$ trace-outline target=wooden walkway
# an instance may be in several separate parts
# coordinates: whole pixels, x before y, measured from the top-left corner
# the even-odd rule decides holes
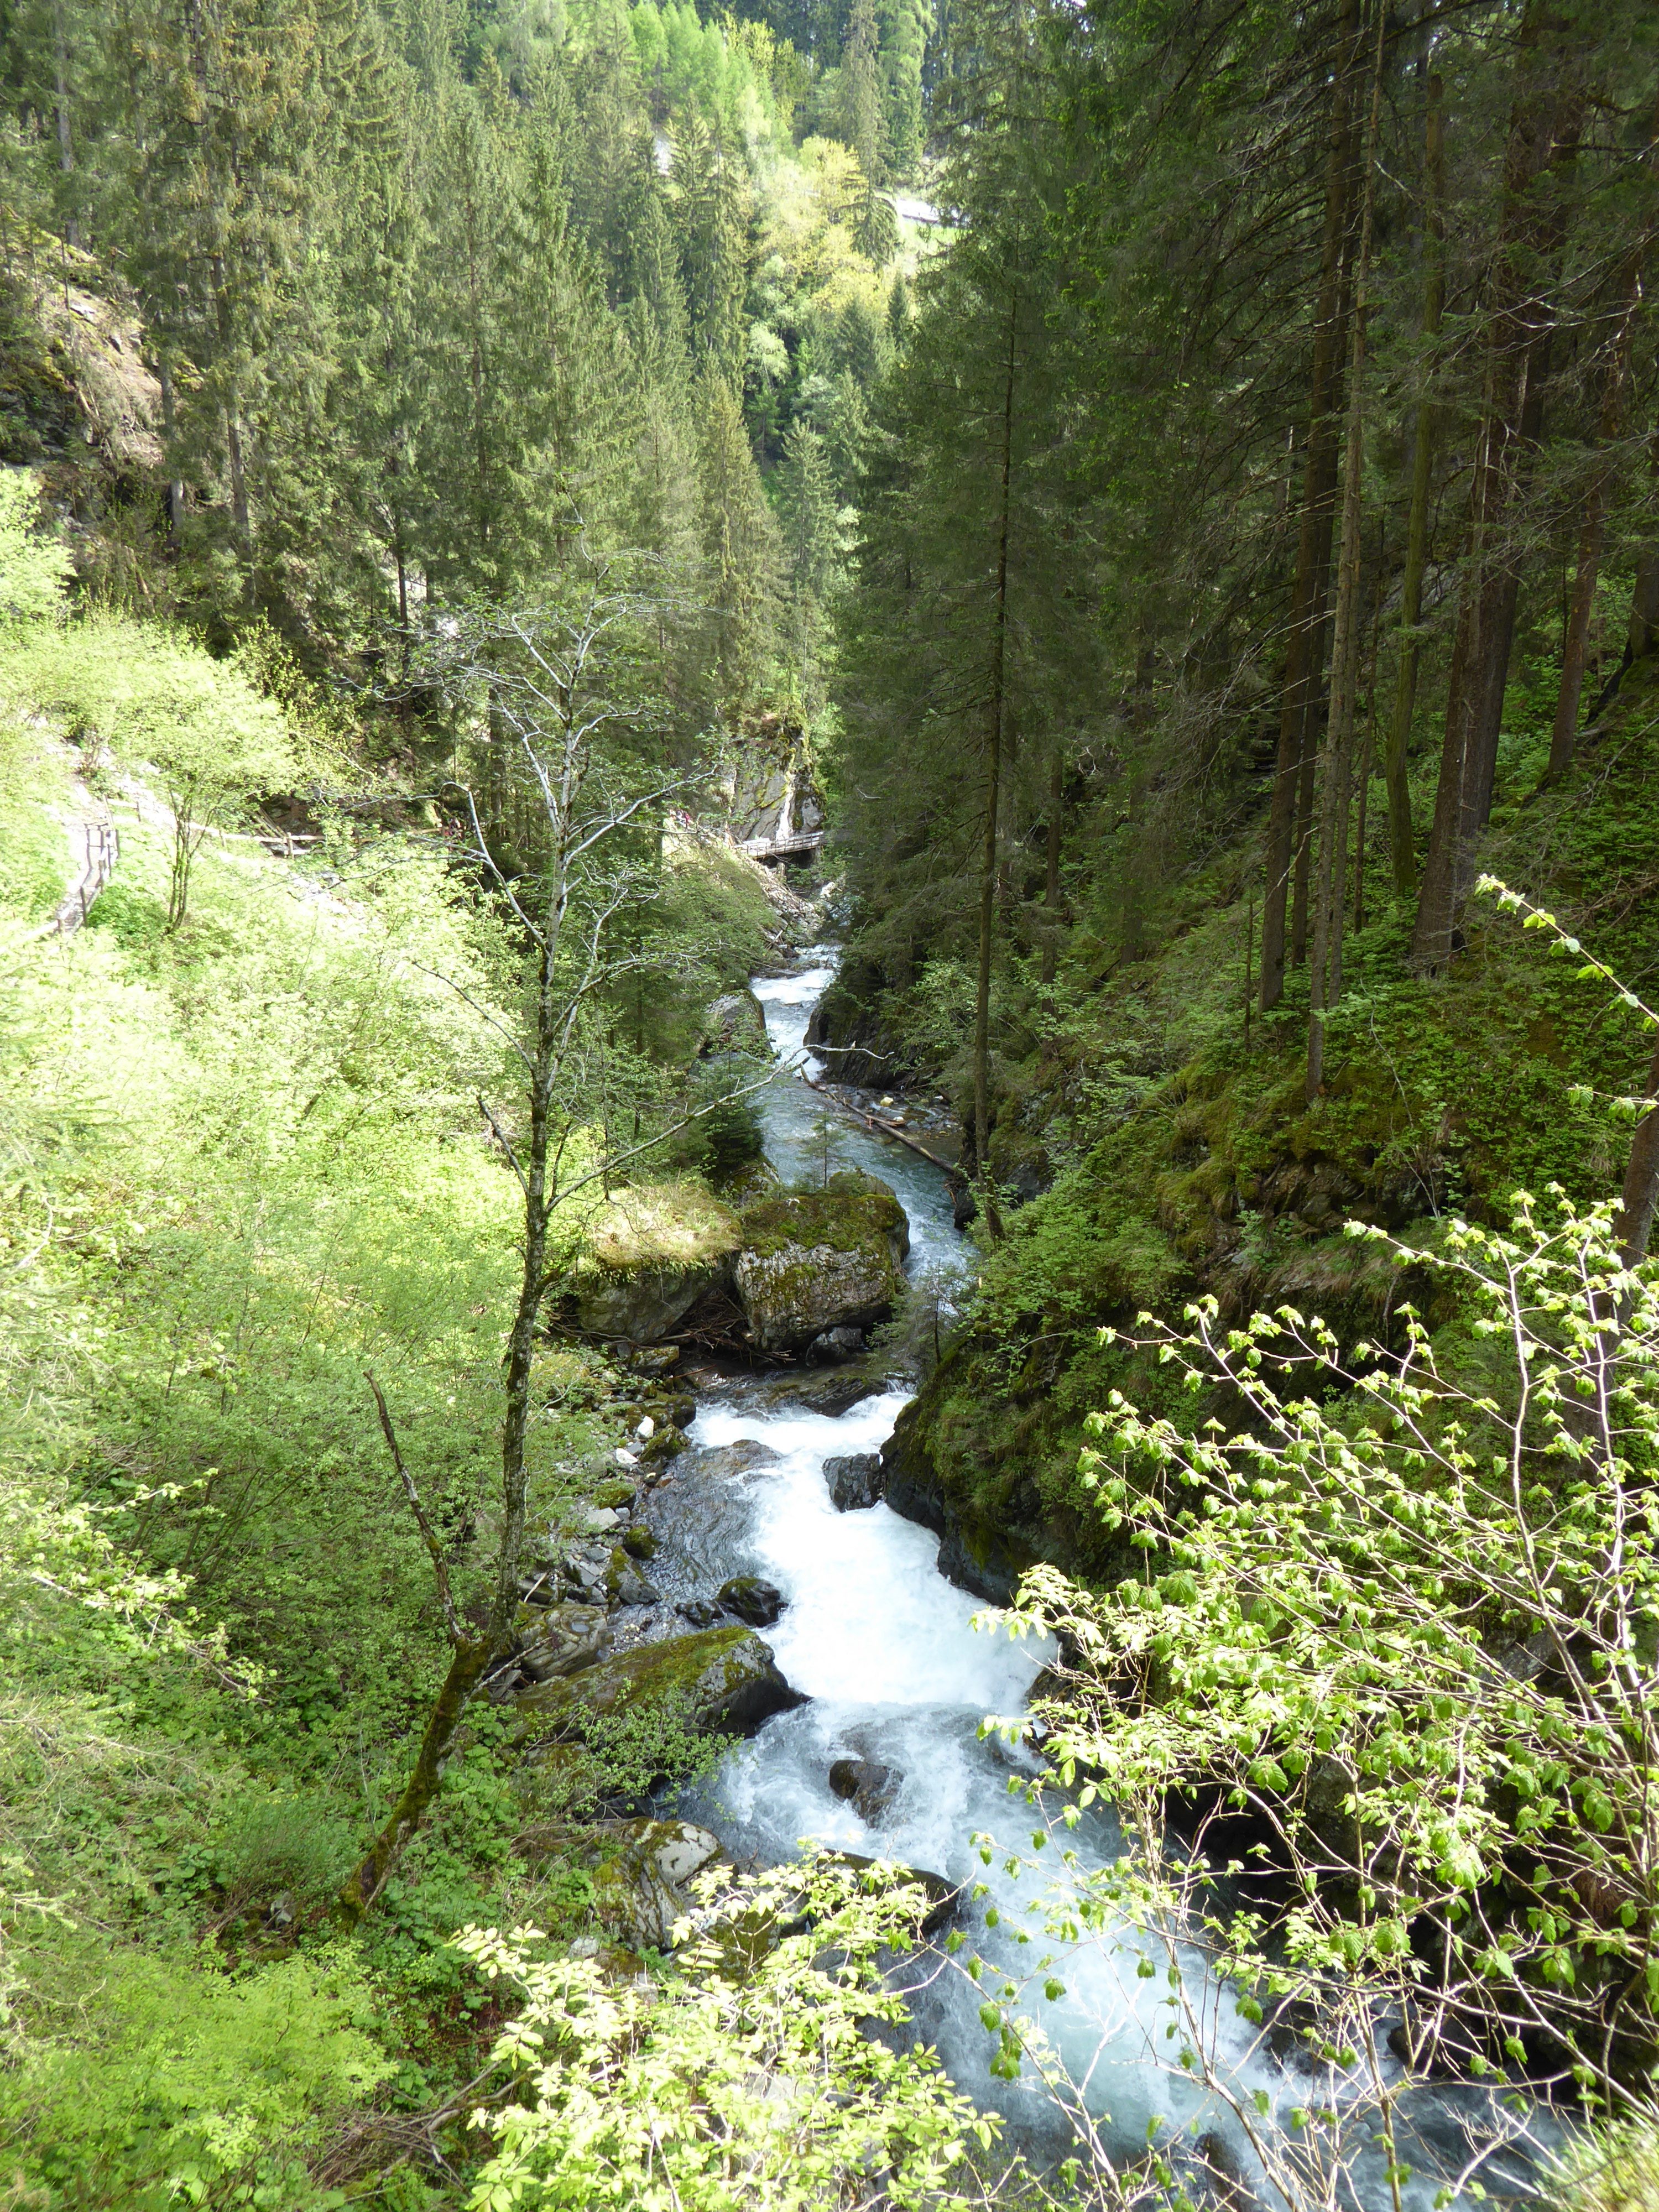
[[[113,823],[106,816],[77,818],[68,824],[68,834],[75,863],[75,878],[47,927],[46,933],[67,937],[73,935],[83,923],[91,906],[112,872],[118,854],[118,842]]]

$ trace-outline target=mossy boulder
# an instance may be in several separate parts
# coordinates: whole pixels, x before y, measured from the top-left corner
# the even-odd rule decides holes
[[[743,1239],[738,1215],[694,1182],[641,1186],[617,1192],[588,1222],[574,1289],[577,1317],[582,1328],[593,1335],[638,1343],[654,1343],[668,1334],[706,1292],[729,1285],[733,1261]]]
[[[1004,1512],[994,1513],[975,1479],[977,1470],[938,1449],[936,1376],[928,1391],[902,1411],[879,1457],[879,1492],[894,1512],[934,1530],[940,1536],[938,1571],[954,1584],[994,1604],[1009,1605],[1025,1571],[1041,1556],[1036,1545]]]
[[[735,1263],[735,1285],[756,1346],[775,1353],[798,1353],[823,1333],[842,1326],[865,1329],[888,1317],[902,1288],[902,1263],[908,1250],[908,1218],[890,1188],[871,1176],[836,1175],[820,1191],[783,1193],[747,1206],[741,1216],[742,1242]]]
[[[697,1728],[708,1734],[752,1734],[771,1716],[805,1702],[777,1670],[770,1649],[750,1628],[732,1625],[647,1644],[617,1655],[576,1675],[538,1685],[520,1693],[516,1705],[538,1735],[561,1740],[582,1740],[595,1723],[657,1704],[683,1700]]]
[[[772,1058],[762,1005],[752,992],[746,989],[726,994],[714,1000],[705,1011],[698,1049],[701,1056],[734,1052],[762,1058]]]
[[[630,1824],[593,1877],[596,1915],[602,1925],[627,1943],[665,1951],[672,1947],[674,1925],[690,1910],[691,1900],[683,1885],[723,1856],[716,1836],[687,1821],[642,1820]]]

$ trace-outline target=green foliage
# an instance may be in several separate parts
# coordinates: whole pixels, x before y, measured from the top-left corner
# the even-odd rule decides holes
[[[238,2201],[230,2184],[249,2191],[240,2202],[308,2207],[341,2201],[309,2184],[301,2154],[340,2112],[363,2101],[392,2069],[371,2031],[375,1998],[352,1951],[341,1946],[230,1976],[137,1957],[122,1960],[100,1990],[92,2047],[33,2051],[0,2079],[0,2124],[9,2151],[59,2201],[130,2205],[149,2212],[182,2202],[218,2206]]]
[[[543,2203],[723,2212],[738,2203],[762,2212],[835,2202],[878,2165],[895,2206],[959,2205],[968,2146],[991,2142],[999,2124],[952,2090],[925,2048],[893,2052],[866,2026],[901,2020],[903,2005],[884,1985],[880,1958],[927,1908],[920,1893],[880,1869],[866,1879],[830,1859],[702,1890],[699,1938],[678,1953],[671,1978],[660,1987],[610,1984],[595,1962],[539,1955],[534,1930],[466,1929],[457,1942],[487,1974],[521,1993],[524,2010],[495,2052],[520,2083],[520,2098],[489,2116],[499,2150],[482,2171],[471,2201],[479,2212],[497,2212],[532,2190]],[[784,1935],[777,1926],[805,1910],[811,1932]]]

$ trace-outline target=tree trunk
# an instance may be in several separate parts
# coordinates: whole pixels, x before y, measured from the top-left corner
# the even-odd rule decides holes
[[[52,11],[55,114],[60,172],[68,178],[75,170],[68,77],[67,44],[64,25],[63,0],[54,0]],[[69,245],[78,247],[81,242],[79,224],[72,211],[65,211],[64,237]]]
[[[1637,1125],[1622,1189],[1620,1207],[1613,1224],[1626,1265],[1633,1266],[1646,1256],[1659,1194],[1659,1107],[1649,1111]],[[1646,1097],[1659,1097],[1659,1046],[1656,1048],[1646,1078]]]
[[[347,1925],[355,1924],[375,1905],[392,1869],[424,1820],[441,1788],[444,1760],[490,1656],[483,1641],[468,1642],[453,1650],[447,1675],[429,1716],[416,1764],[388,1820],[338,1895],[336,1911]]]
[[[1401,896],[1410,896],[1417,885],[1407,769],[1408,750],[1419,665],[1421,597],[1427,558],[1429,498],[1431,483],[1435,418],[1426,362],[1425,386],[1416,410],[1414,451],[1401,622],[1401,649],[1395,695],[1384,761],[1394,885]],[[1433,339],[1441,331],[1445,291],[1443,125],[1443,81],[1431,72],[1425,79],[1425,283],[1422,327],[1425,338]]]
[[[989,1012],[1002,751],[1004,738],[1008,564],[1018,297],[1011,294],[1002,414],[996,584],[987,728],[985,797],[986,817],[981,891],[974,1048],[975,1170],[984,1190],[988,1226],[994,1239],[1000,1235],[1000,1218],[988,1188],[989,1076]]]
[[[1046,826],[1044,902],[1046,930],[1041,953],[1040,981],[1044,987],[1052,986],[1056,973],[1059,925],[1060,874],[1064,764],[1061,745],[1056,741],[1050,760],[1048,819]]]
[[[174,392],[170,365],[164,352],[157,359],[157,373],[162,404],[164,442],[169,467],[167,495],[170,545],[175,554],[180,550],[184,503],[184,485],[182,480],[171,472],[175,436]]]
[[[1326,171],[1326,193],[1310,380],[1310,410],[1296,567],[1290,609],[1278,744],[1267,836],[1260,1000],[1264,1012],[1277,1005],[1284,991],[1292,873],[1305,842],[1297,833],[1310,808],[1311,792],[1304,792],[1304,760],[1311,702],[1317,699],[1323,616],[1323,576],[1329,558],[1335,459],[1334,412],[1341,351],[1340,301],[1341,268],[1351,185],[1352,150],[1351,71],[1358,20],[1358,0],[1344,0],[1332,93]]]
[[[1516,606],[1518,573],[1509,532],[1528,453],[1539,436],[1554,323],[1539,279],[1565,242],[1565,210],[1558,195],[1533,189],[1545,172],[1569,166],[1576,154],[1583,100],[1565,81],[1567,64],[1561,26],[1552,20],[1549,52],[1540,57],[1545,13],[1538,0],[1530,0],[1521,31],[1520,79],[1511,112],[1492,308],[1487,327],[1485,394],[1471,495],[1470,520],[1435,812],[1411,949],[1413,964],[1428,969],[1444,966],[1455,947],[1457,921],[1474,879],[1476,842],[1489,817],[1498,733]]]
[[[1322,796],[1318,896],[1314,910],[1306,1090],[1310,1103],[1322,1087],[1326,1016],[1340,1000],[1353,747],[1361,659],[1360,599],[1363,568],[1363,489],[1367,298],[1375,195],[1376,150],[1380,115],[1386,11],[1379,7],[1375,62],[1364,147],[1360,228],[1352,307],[1339,557],[1327,766]]]
[[[1589,627],[1600,571],[1607,517],[1617,475],[1617,460],[1609,454],[1600,460],[1585,495],[1573,589],[1564,635],[1563,664],[1545,782],[1554,782],[1569,771],[1574,755],[1586,664]],[[1598,434],[1602,447],[1611,448],[1622,433],[1630,382],[1634,330],[1641,301],[1645,240],[1632,246],[1620,273],[1620,313],[1610,354]],[[1652,168],[1655,150],[1650,138],[1648,162]],[[1650,131],[1659,131],[1657,115]]]

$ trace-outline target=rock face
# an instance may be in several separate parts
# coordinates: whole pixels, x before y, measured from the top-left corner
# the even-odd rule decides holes
[[[891,1803],[902,1778],[884,1764],[863,1758],[842,1759],[832,1763],[828,1774],[829,1787],[836,1797],[851,1803],[866,1825],[875,1825]]]
[[[1023,1574],[1038,1556],[1010,1532],[990,1524],[975,1512],[964,1489],[940,1473],[918,1434],[917,1407],[915,1402],[902,1412],[880,1455],[883,1496],[891,1510],[937,1532],[941,1538],[938,1571],[955,1584],[994,1605],[1010,1604]]]
[[[769,1626],[779,1620],[786,1601],[776,1586],[756,1576],[741,1576],[729,1579],[717,1592],[717,1602],[723,1609],[755,1627]]]
[[[515,1704],[539,1735],[580,1741],[598,1718],[607,1718],[672,1698],[685,1698],[696,1725],[706,1734],[752,1734],[770,1716],[807,1701],[782,1678],[769,1649],[750,1628],[733,1625],[641,1645],[569,1676],[556,1678],[520,1692]]]
[[[751,991],[744,990],[725,994],[714,1000],[705,1011],[698,1050],[701,1056],[737,1052],[765,1059],[772,1057],[762,1005]]]
[[[874,1177],[839,1174],[820,1192],[783,1194],[748,1206],[742,1215],[742,1243],[734,1267],[735,1285],[755,1345],[764,1352],[797,1353],[828,1331],[844,1328],[865,1330],[889,1316],[903,1285],[900,1266],[908,1249],[908,1219],[894,1193]]]
[[[830,1457],[824,1462],[823,1471],[832,1502],[838,1511],[866,1510],[874,1506],[882,1498],[881,1462],[878,1455],[867,1454]]]
[[[682,1886],[722,1856],[718,1839],[708,1831],[687,1822],[639,1820],[624,1831],[617,1848],[594,1875],[596,1913],[603,1926],[621,1940],[638,1948],[672,1948],[674,1923],[689,1911],[691,1900]]]

